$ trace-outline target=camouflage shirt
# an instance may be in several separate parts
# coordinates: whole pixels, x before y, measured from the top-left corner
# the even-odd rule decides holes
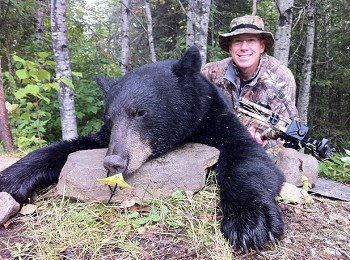
[[[255,103],[260,103],[264,105],[268,105],[272,111],[289,118],[293,119],[298,117],[298,113],[295,105],[296,87],[295,80],[290,70],[275,58],[264,53],[261,57],[259,66],[257,71],[253,78],[247,81],[244,81],[240,78],[239,73],[234,64],[232,58],[228,58],[217,62],[213,62],[206,64],[202,70],[202,73],[214,84],[224,90],[224,91],[232,102],[234,108],[238,108],[240,98],[245,98]],[[243,116],[242,121],[247,127],[254,125],[263,132],[265,130],[256,125],[260,124],[250,118],[244,118]],[[274,141],[274,144],[270,143],[267,148],[277,144]]]

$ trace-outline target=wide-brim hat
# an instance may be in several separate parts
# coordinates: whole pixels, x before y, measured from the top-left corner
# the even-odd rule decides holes
[[[273,36],[271,32],[265,31],[263,21],[261,17],[257,16],[246,15],[246,16],[239,17],[232,20],[230,24],[230,32],[221,34],[219,36],[219,45],[224,51],[229,52],[229,44],[232,36],[243,34],[260,34],[264,38],[265,42],[265,51],[270,50],[273,46],[275,41]]]

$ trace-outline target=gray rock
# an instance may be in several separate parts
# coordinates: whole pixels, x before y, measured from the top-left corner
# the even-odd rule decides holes
[[[14,200],[11,195],[5,192],[0,192],[0,224],[4,224],[8,219],[19,211],[21,205]]]
[[[305,154],[301,153],[294,149],[290,148],[286,148],[281,150],[278,154],[276,158],[276,165],[281,169],[284,174],[286,178],[286,182],[295,185],[299,187],[303,185],[302,175],[308,177],[308,182],[315,186],[317,181],[318,175],[318,162],[316,158],[310,155]]]
[[[137,171],[125,181],[135,189],[117,188],[117,194],[113,197],[112,202],[121,202],[132,199],[138,202],[149,199],[169,196],[175,191],[179,189],[186,191],[196,192],[204,187],[207,169],[218,161],[219,151],[215,148],[206,146],[202,144],[187,144],[172,151],[165,155],[147,162]],[[101,184],[96,179],[106,178],[106,171],[103,166],[103,162],[107,149],[98,149],[92,150],[80,151],[70,154],[66,163],[62,170],[57,187],[58,194],[83,201],[100,201],[105,202],[109,199],[110,193],[108,186]]]

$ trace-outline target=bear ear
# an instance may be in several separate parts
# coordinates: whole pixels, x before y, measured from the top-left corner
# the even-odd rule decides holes
[[[173,71],[178,78],[184,78],[188,76],[192,76],[196,74],[200,73],[202,63],[200,54],[198,48],[195,46],[193,46],[186,50],[186,51],[183,55],[183,57],[174,65],[173,70]]]
[[[98,74],[97,76],[96,74],[96,81],[103,93],[104,99],[106,99],[108,93],[111,88],[117,81],[116,79],[110,79],[106,78],[103,76]]]

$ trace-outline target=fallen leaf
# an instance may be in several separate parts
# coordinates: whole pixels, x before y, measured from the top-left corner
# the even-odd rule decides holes
[[[126,183],[123,177],[122,173],[117,173],[119,174],[113,175],[111,176],[106,178],[100,179],[98,179],[99,182],[103,184],[105,184],[111,186],[115,186],[117,184],[118,186],[132,189],[133,187]]]
[[[10,219],[4,223],[3,224],[4,228],[6,229],[10,226],[13,221],[14,220]]]
[[[128,199],[128,200],[123,201],[120,206],[120,207],[125,208],[129,208],[135,205],[136,202],[132,199]]]
[[[21,210],[20,209],[20,214],[25,215],[29,215],[34,213],[35,211],[36,213],[37,207],[37,206],[33,204],[28,204],[24,206],[23,206]]]
[[[149,212],[151,211],[151,207],[147,205],[142,205],[136,204],[132,206],[129,210],[129,212]]]

